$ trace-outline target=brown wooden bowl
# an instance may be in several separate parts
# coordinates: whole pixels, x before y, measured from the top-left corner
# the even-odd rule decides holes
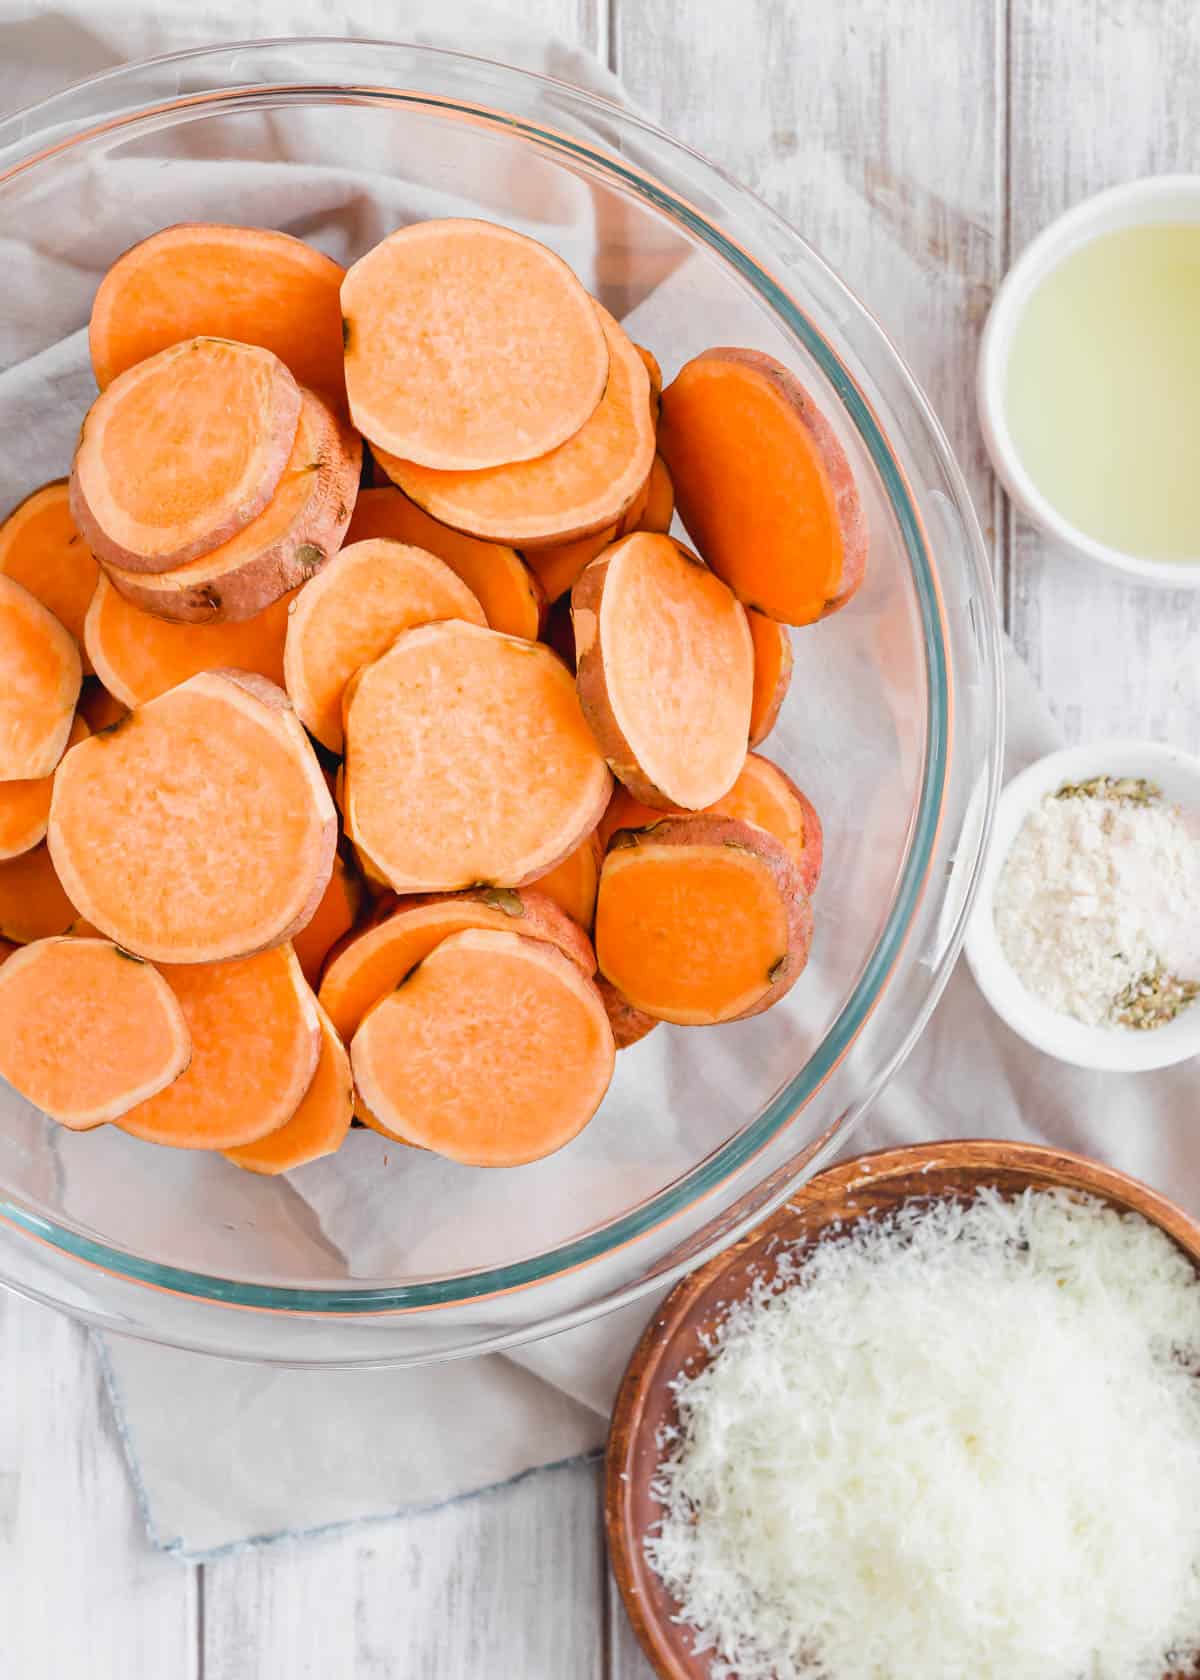
[[[660,1456],[657,1441],[662,1425],[676,1421],[671,1382],[683,1372],[694,1374],[709,1358],[701,1341],[716,1328],[730,1302],[747,1292],[756,1277],[771,1277],[781,1246],[811,1246],[836,1222],[886,1214],[912,1199],[970,1198],[983,1185],[1014,1196],[1029,1188],[1059,1187],[1090,1194],[1123,1211],[1138,1212],[1173,1239],[1200,1271],[1200,1226],[1178,1208],[1135,1179],[1084,1157],[1040,1146],[989,1140],[966,1140],[893,1149],[860,1156],[818,1174],[770,1220],[680,1282],[647,1325],[627,1367],[615,1405],[606,1453],[606,1522],[611,1564],[629,1620],[655,1672],[665,1680],[708,1680],[711,1654],[693,1655],[690,1630],[673,1619],[680,1611],[645,1558],[643,1540],[661,1512],[649,1489]]]

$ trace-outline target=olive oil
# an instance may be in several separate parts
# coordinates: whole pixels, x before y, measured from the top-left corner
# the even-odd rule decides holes
[[[1034,484],[1054,509],[1079,531],[1113,548],[1152,560],[1200,560],[1200,225],[1160,224],[1125,229],[1097,237],[1069,254],[1034,290],[1015,328],[1007,370],[1006,413],[1016,451]]]

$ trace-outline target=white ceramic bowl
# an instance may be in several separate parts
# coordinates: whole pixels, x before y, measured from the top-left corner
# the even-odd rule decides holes
[[[1166,800],[1191,810],[1200,810],[1200,758],[1161,744],[1135,740],[1115,740],[1061,750],[1042,758],[1012,779],[1002,790],[975,906],[968,928],[965,952],[974,977],[991,1005],[1008,1026],[1036,1048],[1067,1063],[1094,1069],[1131,1072],[1167,1067],[1200,1054],[1200,999],[1164,1027],[1142,1032],[1121,1028],[1093,1027],[1052,1010],[1023,985],[1002,951],[993,919],[993,901],[997,880],[1013,843],[1028,813],[1043,797],[1067,783],[1084,781],[1100,775],[1144,777],[1160,787]]]
[[[1145,178],[1119,186],[1087,199],[1053,222],[1030,244],[1007,275],[994,300],[982,338],[977,373],[977,400],[982,432],[994,469],[1012,500],[1033,523],[1071,549],[1148,582],[1175,588],[1200,588],[1200,554],[1191,562],[1152,560],[1107,545],[1077,529],[1043,496],[1021,462],[1008,424],[1006,408],[1007,370],[1015,329],[1033,293],[1068,254],[1098,236],[1134,226],[1184,222],[1200,224],[1200,175],[1179,174]]]

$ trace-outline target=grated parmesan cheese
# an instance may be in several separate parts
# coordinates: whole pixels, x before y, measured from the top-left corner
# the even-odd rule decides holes
[[[676,1384],[679,1429],[663,1442],[655,1490],[665,1512],[645,1548],[720,1680],[1092,1680],[1155,1680],[1200,1649],[1200,1380],[1200,1286],[1188,1261],[1168,1238],[1145,1220],[1057,1192],[1029,1193],[1013,1203],[985,1191],[971,1204],[911,1204],[882,1222],[863,1221],[804,1255],[781,1254],[778,1276],[732,1307],[717,1334],[710,1364]]]

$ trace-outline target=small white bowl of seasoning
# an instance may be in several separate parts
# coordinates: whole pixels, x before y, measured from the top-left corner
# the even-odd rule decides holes
[[[1200,589],[1200,376],[1200,175],[1166,175],[1121,185],[1080,203],[1045,229],[1020,256],[997,292],[982,338],[976,392],[982,429],[993,467],[1012,500],[1030,520],[1073,551],[1154,584]]]
[[[1165,745],[1133,740],[1116,740],[1062,750],[1044,757],[1013,778],[1003,789],[965,945],[967,960],[980,988],[1004,1023],[1038,1049],[1067,1063],[1094,1069],[1134,1072],[1166,1067],[1200,1054],[1200,758]]]

